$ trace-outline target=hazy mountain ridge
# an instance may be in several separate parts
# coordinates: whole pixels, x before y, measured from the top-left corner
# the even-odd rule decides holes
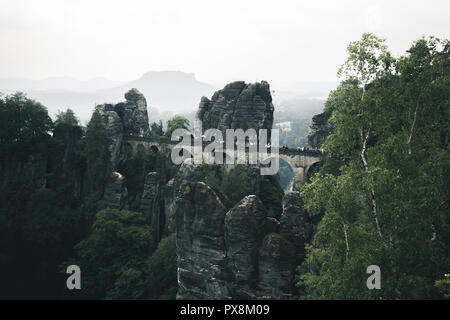
[[[145,96],[152,110],[159,114],[159,109],[163,113],[167,111],[183,111],[196,108],[202,95],[209,96],[214,89],[211,85],[198,81],[193,73],[186,73],[178,71],[163,71],[159,72],[147,72],[141,78],[129,82],[113,81],[103,78],[99,78],[83,81],[68,77],[49,78],[41,80],[34,80],[15,78],[6,78],[0,79],[0,92],[6,94],[21,91],[25,92],[28,96],[40,102],[48,108],[50,115],[54,116],[58,110],[73,109],[83,122],[88,121],[96,104],[105,102],[121,100],[124,92],[132,88],[138,88]]]
[[[70,77],[50,77],[40,80],[35,80],[23,78],[0,78],[0,90],[5,91],[3,92],[20,90],[27,91],[32,91],[36,90],[41,91],[94,91],[123,85],[125,81],[115,81],[107,79],[103,77],[99,77],[86,80],[80,80]]]
[[[149,118],[151,122],[162,120],[164,123],[175,114],[181,114],[193,121],[193,116],[202,96],[210,97],[216,88],[210,84],[198,81],[193,73],[189,73],[178,71],[154,71],[145,73],[138,79],[131,81],[114,81],[100,77],[87,80],[80,80],[69,77],[52,77],[40,80],[34,80],[19,78],[0,78],[0,93],[7,94],[23,90],[28,96],[40,102],[47,107],[52,118],[60,110],[73,109],[83,123],[88,121],[96,105],[106,102],[123,100],[123,93],[133,88],[137,88],[146,98],[149,105]],[[324,99],[333,86],[332,82],[307,82],[303,81],[287,86],[285,91],[274,89],[275,121],[281,121],[285,118],[295,118],[310,119],[313,115],[321,112]]]

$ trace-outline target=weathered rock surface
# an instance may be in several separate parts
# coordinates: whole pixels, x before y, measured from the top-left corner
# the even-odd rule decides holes
[[[279,220],[282,210],[281,202],[284,195],[284,192],[279,183],[274,176],[267,175],[263,176],[261,174],[260,167],[254,165],[252,166],[246,166],[247,173],[248,179],[250,186],[251,192],[259,197],[264,204],[266,208],[268,216],[273,217]]]
[[[296,263],[300,263],[305,257],[305,251],[304,247],[311,239],[313,232],[313,224],[309,215],[303,207],[303,202],[299,192],[287,192],[283,199],[283,211],[280,220],[281,231],[280,232],[284,238],[294,244],[295,258]]]
[[[83,178],[80,170],[77,170],[76,162],[78,161],[78,156],[76,152],[79,147],[77,145],[82,138],[83,134],[81,127],[64,124],[57,124],[53,132],[53,137],[58,143],[58,147],[57,152],[59,155],[63,155],[62,162],[54,162],[51,171],[55,172],[49,180],[49,184],[51,187],[56,186],[60,183],[63,183],[68,186],[71,186],[72,193],[75,199],[81,199],[82,195],[81,194],[83,182]]]
[[[159,183],[159,177],[157,172],[151,172],[147,174],[145,179],[143,192],[141,197],[140,206],[140,210],[146,219],[148,224],[152,227],[153,237],[153,244],[156,246],[161,237],[160,230],[161,232],[161,224],[164,224],[164,221],[161,221],[161,193]]]
[[[169,232],[176,232],[176,225],[171,222],[175,221],[175,217],[177,205],[177,191],[175,185],[175,178],[172,178],[165,186],[163,194],[164,202],[164,209],[165,221]]]
[[[258,287],[258,297],[261,299],[290,299],[292,295],[292,290],[295,267],[293,260],[294,249],[292,244],[282,236],[276,233],[271,233],[265,236],[262,247],[259,254],[259,262],[258,266],[259,270]]]
[[[244,299],[255,298],[254,290],[249,287],[254,284],[256,279],[258,266],[258,251],[262,239],[266,217],[266,211],[261,201],[254,195],[250,195],[241,200],[236,206],[226,213],[225,222],[225,240],[229,267],[233,273],[236,290],[234,296]]]
[[[293,280],[296,259],[294,246],[289,239],[298,239],[293,236],[288,239],[286,235],[281,235],[282,230],[287,230],[286,234],[290,237],[293,226],[282,226],[280,219],[286,223],[303,221],[292,218],[295,201],[287,201],[285,207],[287,211],[283,213],[282,200],[283,192],[279,190],[279,185],[261,176],[258,167],[245,166],[252,191],[267,198],[272,197],[268,203],[279,203],[279,207],[273,204],[269,210],[258,195],[248,195],[232,207],[226,197],[206,184],[203,180],[205,167],[193,164],[189,158],[181,166],[176,176],[166,186],[164,195],[166,215],[176,215],[178,270],[179,289],[177,299],[287,299],[292,296]],[[208,170],[225,170],[225,168],[211,166]],[[303,250],[303,246],[299,250]]]
[[[125,158],[125,153],[123,149],[123,138],[132,136],[137,137],[142,137],[148,134],[149,130],[148,116],[146,98],[136,89],[132,89],[125,94],[126,101],[115,104],[107,103],[101,104],[96,106],[96,110],[102,115],[107,130],[109,141],[109,147],[111,158],[111,162],[114,170],[118,167],[119,163]]]
[[[187,182],[182,185],[183,192],[178,204],[176,213],[177,235],[177,259],[179,288],[176,299],[231,299],[231,290],[228,280],[230,276],[227,270],[227,260],[224,236],[224,221],[227,210],[214,190],[202,182]]]
[[[110,104],[104,104],[96,106],[96,111],[98,111],[103,118],[104,123],[106,128],[108,138],[111,163],[114,171],[118,165],[124,158],[124,154],[122,151],[123,143],[123,124],[121,118],[115,110],[114,105]]]
[[[331,133],[332,127],[328,121],[331,115],[332,114],[328,112],[324,112],[313,116],[310,126],[308,136],[308,145],[312,148],[320,148],[324,142],[327,136]]]
[[[121,116],[124,126],[124,134],[127,136],[144,136],[149,130],[149,122],[147,108],[147,103],[144,95],[140,93],[137,89],[133,88],[134,89],[129,90],[125,95],[126,102],[120,103],[116,105],[116,109]]]
[[[196,117],[202,121],[202,127],[204,131],[211,128],[220,129],[225,135],[225,130],[229,128],[234,129],[240,128],[245,130],[249,128],[254,128],[258,133],[258,129],[271,129],[273,122],[273,114],[274,108],[272,101],[269,84],[264,81],[259,83],[247,84],[242,81],[237,81],[227,85],[221,90],[215,92],[211,99],[202,97]]]
[[[164,199],[164,210],[166,226],[168,227],[170,232],[176,230],[171,230],[173,223],[171,222],[175,219],[178,203],[182,194],[180,190],[181,185],[186,182],[193,181],[201,181],[202,175],[200,171],[200,166],[193,163],[192,159],[186,159],[181,165],[175,177],[170,180],[165,186],[163,195]]]
[[[106,184],[103,199],[103,206],[106,207],[119,210],[127,208],[127,200],[128,192],[125,184],[126,180],[124,176],[117,172],[113,172],[110,181]]]
[[[309,235],[310,225],[305,226],[301,225],[308,222],[303,216],[299,194],[294,193],[285,200],[281,221],[273,217],[268,217],[268,212],[260,199],[255,195],[246,196],[240,202],[230,209],[223,203],[219,194],[203,182],[184,182],[181,187],[176,209],[177,234],[178,277],[179,287],[177,299],[288,299],[292,297],[295,268],[299,262],[298,255],[304,253],[304,242]],[[299,214],[294,211],[300,209]],[[298,243],[293,241],[303,241]]]

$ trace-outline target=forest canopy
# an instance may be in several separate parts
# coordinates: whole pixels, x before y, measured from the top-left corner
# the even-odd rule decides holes
[[[387,49],[385,41],[371,34],[364,34],[360,40],[348,45],[348,58],[339,70],[343,82],[330,94],[326,104],[326,112],[331,113],[330,121],[334,129],[324,143],[325,156],[320,171],[301,190],[308,213],[322,217],[312,242],[307,248],[308,254],[305,261],[298,269],[298,283],[301,298],[320,299],[425,299],[441,297],[442,292],[434,282],[444,278],[450,269],[449,181],[450,159],[448,147],[448,133],[450,118],[450,43],[435,38],[421,39],[413,43],[405,56],[394,58]],[[382,290],[368,290],[362,285],[367,278],[366,269],[369,265],[379,265],[382,273]]]

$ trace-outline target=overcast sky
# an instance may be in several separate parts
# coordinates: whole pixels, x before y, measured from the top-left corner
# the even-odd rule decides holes
[[[0,0],[0,77],[22,77],[37,79],[53,76],[69,76],[81,79],[104,77],[114,80],[133,80],[148,71],[171,70],[194,72],[199,80],[216,83],[222,83],[238,79],[249,81],[264,80],[280,85],[297,81],[335,81],[338,66],[345,60],[345,50],[348,42],[358,39],[363,32],[373,32],[386,39],[390,48],[396,55],[405,51],[413,41],[424,35],[433,35],[443,38],[450,38],[450,0],[408,1],[368,1],[322,1],[318,0],[300,1],[192,0],[139,1],[135,0]]]

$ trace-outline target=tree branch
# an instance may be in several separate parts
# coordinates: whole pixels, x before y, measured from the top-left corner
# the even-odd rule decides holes
[[[419,106],[419,102],[420,96],[419,96],[416,103],[416,106],[414,114],[413,122],[410,130],[410,134],[408,140],[407,139],[408,151],[408,155],[412,154],[411,153],[411,143],[414,130],[417,117],[418,110]]]
[[[369,168],[367,160],[365,154],[367,147],[367,142],[370,136],[371,128],[370,126],[364,138],[363,137],[363,129],[361,126],[360,133],[362,141],[362,145],[361,158],[366,172],[368,172]],[[372,211],[374,218],[375,222],[378,234],[379,234],[380,238],[382,238],[382,234],[377,212],[377,206],[375,192],[373,188],[372,187],[371,192]]]

